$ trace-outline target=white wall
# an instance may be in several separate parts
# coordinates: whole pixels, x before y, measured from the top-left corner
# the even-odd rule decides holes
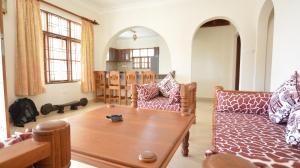
[[[220,85],[227,89],[234,89],[235,81],[236,50],[236,42],[237,34],[236,30],[233,25],[228,26],[212,27],[200,28],[195,35],[192,52],[192,80],[197,82],[197,97],[206,98],[214,98],[214,86]]]
[[[2,48],[1,46],[0,49],[0,53],[1,57],[0,62],[0,141],[2,141],[6,139],[8,134],[7,130],[10,128],[7,128],[7,122],[6,109],[5,94],[4,86],[5,88],[3,77],[3,72],[2,55]],[[2,41],[1,39],[0,44],[2,46]]]
[[[287,0],[289,1],[281,0],[273,0],[275,12],[274,29],[273,52],[272,64],[271,81],[271,90],[275,90],[282,82],[288,79],[292,75],[295,70],[300,70],[300,26],[299,18],[300,16],[300,9],[299,11],[300,4],[300,0]]]
[[[5,48],[7,80],[8,102],[10,104],[16,99],[14,89],[15,63],[16,37],[16,1],[14,0],[7,1],[8,9],[8,13],[4,15],[4,34]],[[78,100],[82,97],[86,97],[89,99],[93,98],[92,94],[85,94],[81,93],[80,84],[78,81],[77,83],[57,84],[52,84],[46,85],[46,93],[38,96],[30,97],[37,104],[38,110],[42,104],[49,103],[63,103],[74,100]],[[81,15],[99,20],[95,18],[96,14],[89,11],[79,6],[69,2],[67,6],[66,3],[59,0],[49,0],[49,2],[54,3]],[[41,5],[42,8],[50,11],[62,16],[76,21],[80,21],[80,19],[78,18],[45,5]],[[95,43],[96,45],[99,37],[98,34],[101,26],[95,26]],[[100,52],[96,46],[95,49],[95,55],[99,55]]]
[[[171,58],[170,53],[168,47],[162,38],[158,36],[154,37],[149,37],[139,38],[135,41],[132,39],[125,39],[119,38],[114,41],[111,45],[111,47],[114,47],[119,49],[136,48],[144,48],[159,47],[159,73],[161,74],[165,74],[171,71]]]
[[[256,37],[257,10],[258,10],[256,1],[246,0],[248,1],[234,0],[195,0],[175,1],[176,2],[172,2],[150,7],[126,9],[121,10],[110,13],[101,14],[101,23],[102,27],[100,34],[101,38],[98,45],[102,53],[96,56],[96,69],[103,69],[109,42],[112,37],[128,27],[137,26],[147,27],[161,35],[166,42],[169,48],[171,56],[171,68],[175,70],[177,79],[181,82],[191,82],[191,67],[192,61],[191,57],[192,53],[192,42],[194,34],[200,25],[210,19],[219,18],[226,18],[234,24],[241,36],[241,41],[242,45],[241,52],[241,82],[240,80],[241,89],[252,90],[254,89],[254,80]]]

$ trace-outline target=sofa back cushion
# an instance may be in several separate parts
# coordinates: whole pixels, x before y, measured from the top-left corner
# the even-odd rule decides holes
[[[268,111],[270,120],[274,123],[286,123],[288,119],[289,115],[292,110],[293,106],[295,105],[299,98],[299,94],[297,88],[298,83],[297,81],[298,75],[296,71],[295,74],[291,76],[291,78],[283,83],[273,94],[271,98]]]
[[[171,90],[174,88],[179,86],[179,85],[175,79],[173,77],[171,73],[167,73],[169,74],[161,81],[157,84],[159,89],[159,90],[164,97],[169,97],[170,95]]]
[[[180,85],[178,85],[176,86],[170,90],[169,99],[169,104],[180,103]]]
[[[300,104],[297,104],[296,106],[290,114],[288,120],[286,130],[285,138],[287,143],[295,147],[300,148]]]
[[[143,101],[147,101],[159,95],[159,88],[158,88],[156,83],[151,83],[149,84],[137,85],[138,100]]]
[[[252,114],[267,115],[268,104],[271,96],[271,93],[263,92],[250,92],[230,91],[218,90],[216,94],[217,98],[216,111],[221,112],[228,112],[243,113]]]

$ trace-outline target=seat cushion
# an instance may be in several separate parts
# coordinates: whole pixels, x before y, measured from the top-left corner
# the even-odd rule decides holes
[[[267,116],[264,116],[252,114],[230,113],[220,112],[216,112],[215,116],[214,127],[214,145],[216,152],[222,152],[235,154],[251,161],[257,165],[261,167],[265,166],[276,167],[295,167],[300,165],[297,161],[299,161],[300,155],[300,150],[289,145],[285,141],[285,125],[275,124],[270,121]]]
[[[176,111],[180,111],[180,103],[177,103],[169,104],[169,98],[164,97],[162,96],[158,96],[160,97],[156,97],[148,101],[144,101],[138,100],[137,102],[137,106],[138,108],[151,109],[163,110]]]

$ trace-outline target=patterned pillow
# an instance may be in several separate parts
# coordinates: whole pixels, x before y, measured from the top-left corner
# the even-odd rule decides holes
[[[3,148],[4,148],[4,143],[0,142],[0,149]]]
[[[291,76],[291,78],[282,84],[272,95],[269,105],[268,111],[269,115],[269,119],[274,123],[286,123],[293,106],[295,105],[299,98],[299,94],[297,88],[297,86],[298,82],[297,81],[298,75],[296,71],[295,74]]]
[[[300,148],[300,104],[298,104],[293,110],[293,112],[291,112],[289,117],[286,129],[285,138],[287,143],[295,147]]]
[[[149,83],[151,84],[137,85],[137,87],[138,99],[142,101],[147,101],[159,95],[159,90],[156,83]]]
[[[217,91],[216,96],[217,100],[216,111],[220,112],[224,112],[243,113],[250,114],[267,115],[269,100],[270,102],[271,93],[248,92],[230,91]]]
[[[159,90],[164,97],[169,97],[170,95],[170,91],[178,85],[179,85],[176,81],[169,72],[168,75],[161,81],[157,84],[159,89]]]
[[[5,144],[9,146],[17,143],[22,142],[22,141],[21,137],[17,136],[15,136],[15,135],[5,140]]]
[[[175,84],[177,85],[172,89],[171,90],[169,96],[169,104],[179,103],[180,101],[180,86],[179,84]]]

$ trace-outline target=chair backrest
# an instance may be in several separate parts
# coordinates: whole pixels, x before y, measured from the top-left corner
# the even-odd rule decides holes
[[[137,78],[136,71],[126,71],[125,75],[126,85],[136,84],[137,82]]]
[[[120,72],[118,71],[110,71],[109,74],[109,85],[119,86],[121,81],[120,80]]]
[[[99,85],[101,86],[106,84],[106,71],[94,71],[94,77],[96,86],[100,86]]]
[[[143,71],[141,77],[142,75],[142,84],[146,84],[155,82],[156,80],[156,76],[155,72],[151,71]]]

